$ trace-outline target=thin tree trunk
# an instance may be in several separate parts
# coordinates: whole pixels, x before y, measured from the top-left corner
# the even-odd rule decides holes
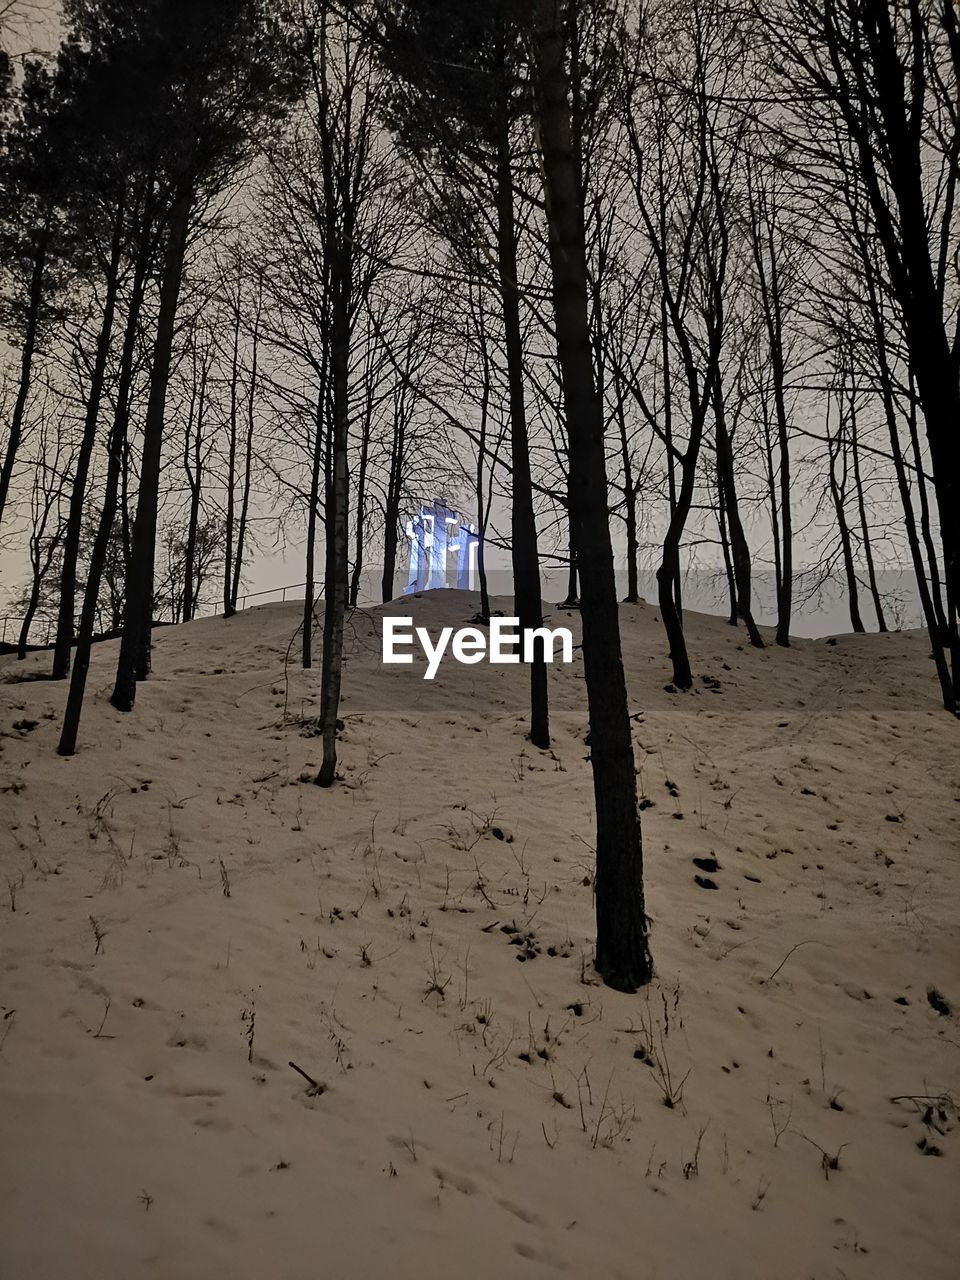
[[[395,578],[403,476],[406,453],[406,419],[402,401],[403,391],[399,386],[394,392],[394,409],[389,472],[384,503],[384,559],[381,586],[382,603],[387,603],[395,597]]]
[[[609,523],[602,409],[594,381],[587,303],[587,276],[581,175],[575,159],[560,6],[553,0],[535,0],[533,42],[535,97],[546,196],[555,319],[570,451],[569,484],[580,574],[584,664],[590,720],[590,743],[597,821],[596,911],[597,931],[596,967],[607,985],[630,993],[651,980],[652,970],[642,876],[642,847],[631,727],[621,651],[617,597]]]
[[[520,314],[513,181],[508,136],[508,123],[504,118],[498,156],[496,194],[500,301],[502,306],[510,408],[512,481],[511,523],[512,527],[511,552],[517,614],[521,631],[541,627],[543,613],[525,401],[525,375]],[[530,670],[530,740],[538,748],[547,749],[550,745],[547,678],[544,641],[540,639],[535,644]]]
[[[908,428],[911,445],[911,456],[916,477],[920,509],[920,527],[929,570],[931,597],[939,628],[938,644],[942,648],[948,641],[948,625],[941,587],[941,566],[937,553],[932,530],[930,505],[918,427],[916,405],[912,395],[914,382],[911,378],[910,385],[911,395],[908,402]]]
[[[617,378],[615,390],[617,424],[623,472],[623,488],[625,509],[627,590],[624,599],[625,603],[639,603],[638,562],[638,535],[636,501],[636,489],[627,431],[624,394],[621,382]]]
[[[780,491],[779,496],[781,565],[777,603],[777,620],[776,645],[789,648],[793,598],[793,535],[791,481],[791,467],[789,443],[789,428],[781,391],[778,397],[777,423],[778,437]]]
[[[247,535],[252,484],[253,455],[256,420],[256,397],[259,367],[260,320],[262,308],[262,277],[258,283],[258,291],[254,327],[251,339],[251,364],[249,392],[247,398],[247,425],[245,441],[243,482],[230,599],[231,612],[235,614],[240,591],[245,548]]]
[[[361,427],[360,453],[357,472],[357,493],[356,512],[354,522],[354,562],[351,574],[348,599],[350,608],[356,608],[362,580],[366,511],[366,488],[370,437],[373,409],[373,396],[372,375],[368,368],[367,375],[368,379],[366,405]]]
[[[106,278],[106,289],[101,327],[98,334],[89,390],[85,409],[84,424],[77,456],[63,547],[57,629],[53,658],[52,678],[63,679],[69,672],[74,635],[77,570],[90,464],[95,446],[107,364],[113,333],[126,212],[125,191],[118,199]]]
[[[188,432],[184,456],[185,470],[190,491],[190,500],[186,546],[184,560],[184,581],[182,615],[184,623],[192,620],[197,606],[200,586],[194,583],[195,565],[203,480],[203,468],[202,447],[206,406],[206,387],[209,367],[204,363],[200,371],[193,439],[193,460],[190,466],[190,422],[193,415],[188,420]]]
[[[333,412],[327,492],[324,632],[321,677],[321,710],[320,725],[324,756],[315,782],[322,787],[331,787],[336,777],[338,717],[342,677],[343,639],[348,586],[349,482],[348,462],[349,430],[348,386],[350,342],[349,295],[351,266],[348,251],[341,248],[338,255],[341,260],[332,273],[333,298],[330,354]]]
[[[230,383],[230,405],[228,423],[228,449],[224,538],[223,617],[230,618],[236,612],[233,600],[233,564],[235,513],[236,460],[238,437],[238,403],[239,347],[241,323],[241,307],[240,286],[239,281],[234,322]]]
[[[130,572],[127,577],[123,635],[111,703],[119,711],[130,712],[135,704],[137,680],[145,678],[149,671],[160,472],[165,420],[166,397],[170,374],[173,341],[182,280],[192,196],[189,192],[180,195],[171,210],[161,278],[160,297],[148,402],[144,426],[139,490],[132,543]]]
[[[303,669],[311,669],[313,660],[313,615],[315,602],[316,572],[316,541],[320,494],[320,483],[324,450],[324,426],[325,420],[324,407],[326,398],[325,375],[321,372],[321,386],[318,394],[315,418],[315,433],[313,453],[311,464],[311,479],[308,499],[304,606],[302,624],[302,636],[301,657]]]
[[[44,275],[49,247],[49,220],[38,233],[35,246],[24,338],[21,354],[18,391],[10,424],[7,444],[0,472],[0,524],[5,509],[17,456],[22,439],[24,419],[32,381],[44,288]]]
[[[490,620],[490,606],[485,557],[485,534],[489,504],[484,479],[484,461],[486,454],[491,388],[491,373],[484,332],[481,325],[480,338],[480,352],[483,371],[483,382],[480,407],[480,422],[476,458],[475,485],[475,496],[477,516],[477,526],[479,535],[477,561],[480,596],[480,616],[485,622]],[[491,484],[492,488],[493,465],[491,463]]]
[[[791,499],[791,463],[789,445],[789,424],[786,406],[786,373],[783,340],[783,304],[780,269],[774,235],[775,214],[766,217],[764,228],[760,227],[761,211],[751,197],[751,239],[768,342],[779,462],[779,503],[773,484],[772,455],[768,445],[774,538],[777,542],[777,625],[775,641],[778,646],[789,647],[793,589],[793,533]],[[764,247],[767,251],[769,266],[764,263]],[[779,505],[779,536],[777,528],[777,510]]]
[[[841,420],[838,436],[835,442],[828,437],[829,467],[828,483],[836,518],[841,547],[841,554],[847,587],[849,608],[852,630],[857,634],[865,631],[859,609],[858,591],[849,526],[846,518],[845,505],[846,474],[847,468],[846,447],[843,436],[842,407],[840,407]],[[837,476],[837,463],[842,454],[843,476]]]
[[[899,433],[892,380],[883,342],[884,336],[881,318],[878,311],[871,307],[878,341],[878,364],[880,387],[887,423],[893,461],[904,517],[905,527],[922,609],[930,640],[944,706],[947,711],[956,711],[949,668],[944,656],[943,642],[945,633],[942,612],[938,613],[927,575]],[[919,485],[924,486],[922,472],[918,477]],[[871,293],[871,301],[876,302],[875,297]]]
[[[672,364],[669,340],[667,301],[662,293],[660,322],[663,388],[663,427],[667,466],[668,496],[668,509],[670,520],[674,519],[677,505],[676,458],[673,442]],[[679,559],[678,555],[672,589],[676,613],[682,622],[682,594]]]
[[[715,416],[718,481],[724,492],[724,507],[730,540],[730,546],[736,594],[736,614],[743,620],[751,645],[763,649],[764,644],[753,617],[750,552],[740,517],[734,469],[732,445],[726,423],[726,413],[720,379],[716,378],[712,397]]]
[[[108,446],[108,463],[101,511],[89,566],[77,638],[70,685],[58,749],[59,754],[69,756],[75,752],[99,602],[100,587],[104,572],[110,540],[116,521],[126,449],[135,356],[147,272],[150,256],[150,215],[147,201],[141,226],[141,240],[135,264],[119,370],[115,410]]]
[[[563,603],[566,608],[580,608],[578,568],[574,524],[572,514],[568,503],[567,510],[568,557],[567,580],[567,591]]]
[[[769,512],[774,571],[775,600],[777,616],[776,644],[789,648],[789,618],[785,618],[781,609],[784,587],[783,563],[781,556],[781,546],[778,489],[769,414],[765,403],[761,403],[761,408],[764,444],[764,465],[766,485],[767,505]],[[786,620],[787,631],[781,638],[781,628]],[[786,602],[789,615],[790,598]]]
[[[17,644],[17,659],[21,661],[25,659],[28,649],[29,635],[39,602],[41,584],[35,579],[32,585],[31,592],[22,621]]]
[[[727,524],[724,495],[724,489],[717,475],[717,502],[716,513],[729,603],[728,624],[733,627],[738,626],[737,594]]]
[[[868,584],[880,632],[887,632],[887,627],[876,573],[860,465],[858,437],[857,412],[855,402],[855,392],[851,389],[850,410],[852,466],[864,557],[867,572]]]
[[[254,348],[251,389],[248,404],[248,418],[244,449],[243,477],[233,570],[230,590],[229,611],[225,616],[232,616],[236,611],[239,598],[248,526],[252,483],[253,452],[255,431],[254,389],[257,373],[256,340],[254,338]]]

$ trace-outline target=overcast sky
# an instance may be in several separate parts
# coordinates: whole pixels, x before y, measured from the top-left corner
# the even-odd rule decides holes
[[[58,42],[61,8],[59,0],[0,0],[0,22],[4,22],[3,43],[13,56],[54,51]],[[252,557],[243,577],[247,592],[273,591],[303,580],[304,547],[294,532],[292,542],[283,551],[266,548]],[[850,629],[849,612],[844,596],[834,587],[828,598],[804,603],[798,598],[792,631],[799,635],[826,635]],[[0,550],[0,626],[4,615],[11,615],[10,597],[21,588],[29,573],[25,529],[21,537],[8,538],[8,545]],[[712,612],[723,611],[722,582],[710,575],[695,571],[687,585],[687,606]],[[565,572],[556,570],[546,573],[545,592],[548,599],[561,600],[565,590]],[[774,601],[764,588],[765,573],[758,573],[758,620],[764,624],[774,620],[764,607],[764,597]],[[0,338],[0,357],[6,370],[15,373],[16,356]],[[509,564],[506,553],[490,548],[487,563],[496,570]],[[886,575],[891,589],[915,596],[899,573]],[[648,598],[655,596],[652,575],[644,573],[640,591]],[[906,626],[919,626],[919,615],[915,608],[909,608],[903,620]],[[869,627],[870,610],[866,599],[860,603]],[[617,547],[617,570],[623,568],[623,548]],[[371,589],[379,571],[372,570]]]

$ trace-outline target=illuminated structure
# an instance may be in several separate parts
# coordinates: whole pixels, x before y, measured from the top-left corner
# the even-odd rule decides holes
[[[461,515],[437,499],[430,503],[421,503],[418,515],[407,522],[406,531],[410,543],[408,581],[403,594],[409,594],[423,590],[455,587],[466,590],[475,589],[480,538],[475,525],[463,520]]]

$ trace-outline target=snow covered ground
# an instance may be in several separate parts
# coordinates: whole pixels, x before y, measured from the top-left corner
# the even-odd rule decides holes
[[[155,676],[139,690],[136,714],[122,718],[105,703],[117,646],[97,647],[77,757],[54,755],[64,688],[19,678],[46,668],[47,655],[0,663],[0,1275],[5,1280],[305,1280],[316,1277],[610,1277],[814,1280],[952,1278],[960,1251],[958,1192],[960,727],[940,710],[926,641],[919,633],[846,637],[757,652],[719,619],[687,618],[698,688],[686,695],[668,692],[662,630],[652,605],[622,608],[624,650],[635,720],[656,983],[632,998],[596,985],[591,972],[592,796],[580,662],[551,670],[553,750],[543,755],[523,743],[524,670],[445,664],[431,685],[417,668],[381,668],[374,610],[351,621],[340,787],[324,792],[308,782],[320,755],[304,724],[315,711],[318,675],[297,669],[296,604],[156,632]],[[467,623],[476,599],[448,591],[412,602],[418,625]]]

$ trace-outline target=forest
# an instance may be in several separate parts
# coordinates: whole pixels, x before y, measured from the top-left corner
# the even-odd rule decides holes
[[[580,978],[645,1004],[662,988],[684,921],[647,907],[669,839],[652,809],[654,759],[671,802],[679,796],[665,743],[696,735],[695,785],[720,742],[702,718],[736,684],[730,738],[769,718],[758,768],[780,788],[797,705],[811,752],[834,740],[817,720],[861,697],[835,772],[873,762],[848,802],[877,835],[869,859],[890,855],[882,839],[926,808],[920,774],[911,807],[890,802],[901,758],[943,760],[930,786],[956,787],[956,721],[960,707],[960,11],[951,0],[120,0],[4,1],[0,13],[0,680],[20,718],[7,735],[53,788],[124,768],[122,792],[149,790],[149,749],[175,752],[177,733],[207,735],[193,770],[218,769],[253,721],[222,730],[246,694],[208,684],[262,644],[282,739],[310,748],[301,764],[260,761],[268,779],[292,769],[300,821],[346,822],[345,795],[366,816],[351,846],[378,901],[385,803],[365,793],[380,760],[417,751],[423,726],[400,713],[514,726],[479,772],[520,787],[581,762],[591,937],[584,933]],[[365,648],[406,585],[410,519],[428,499],[451,504],[478,534],[477,591],[405,598],[430,629],[516,616],[524,632],[555,622],[577,628],[576,677],[559,674],[538,640],[509,677],[438,674],[439,693],[383,681]],[[473,848],[516,845],[495,804],[481,815],[463,791],[474,834],[447,829],[478,909],[494,908],[495,891]],[[751,838],[718,764],[709,778],[722,831],[713,841],[699,792],[696,889],[718,889],[717,841]],[[152,821],[168,831],[160,866],[192,869],[230,900],[232,866],[219,836],[182,855],[173,795]],[[113,784],[101,802],[76,797],[94,845],[109,844],[111,892],[133,873],[136,823],[119,844]],[[26,870],[10,870],[10,920],[42,861],[26,810],[8,823]],[[845,635],[816,661],[797,631],[826,600],[842,609]],[[643,1019],[646,1056],[673,1111],[684,1095],[667,1063],[664,1023]],[[536,957],[530,875],[522,856],[510,944]],[[956,795],[930,808],[937,876],[957,841]],[[957,1117],[950,1091],[919,1080],[911,1097],[938,1131]],[[553,1104],[580,1116],[600,1085],[578,1078],[573,1093],[553,1080]],[[920,998],[940,1035],[954,1014],[939,977]],[[441,950],[431,937],[427,1000],[446,1009]],[[767,1090],[776,1148],[794,1112]],[[284,587],[282,604],[245,607],[261,585]],[[756,803],[798,833],[772,790]],[[91,913],[96,962],[112,945]],[[603,1098],[593,1149],[615,1113]],[[255,1064],[253,996],[243,1024]],[[291,1061],[318,1099],[326,1086]],[[826,1182],[841,1161],[821,1146]],[[21,799],[16,769],[0,798]],[[261,794],[245,774],[240,805]],[[881,779],[889,801],[866,802]]]

